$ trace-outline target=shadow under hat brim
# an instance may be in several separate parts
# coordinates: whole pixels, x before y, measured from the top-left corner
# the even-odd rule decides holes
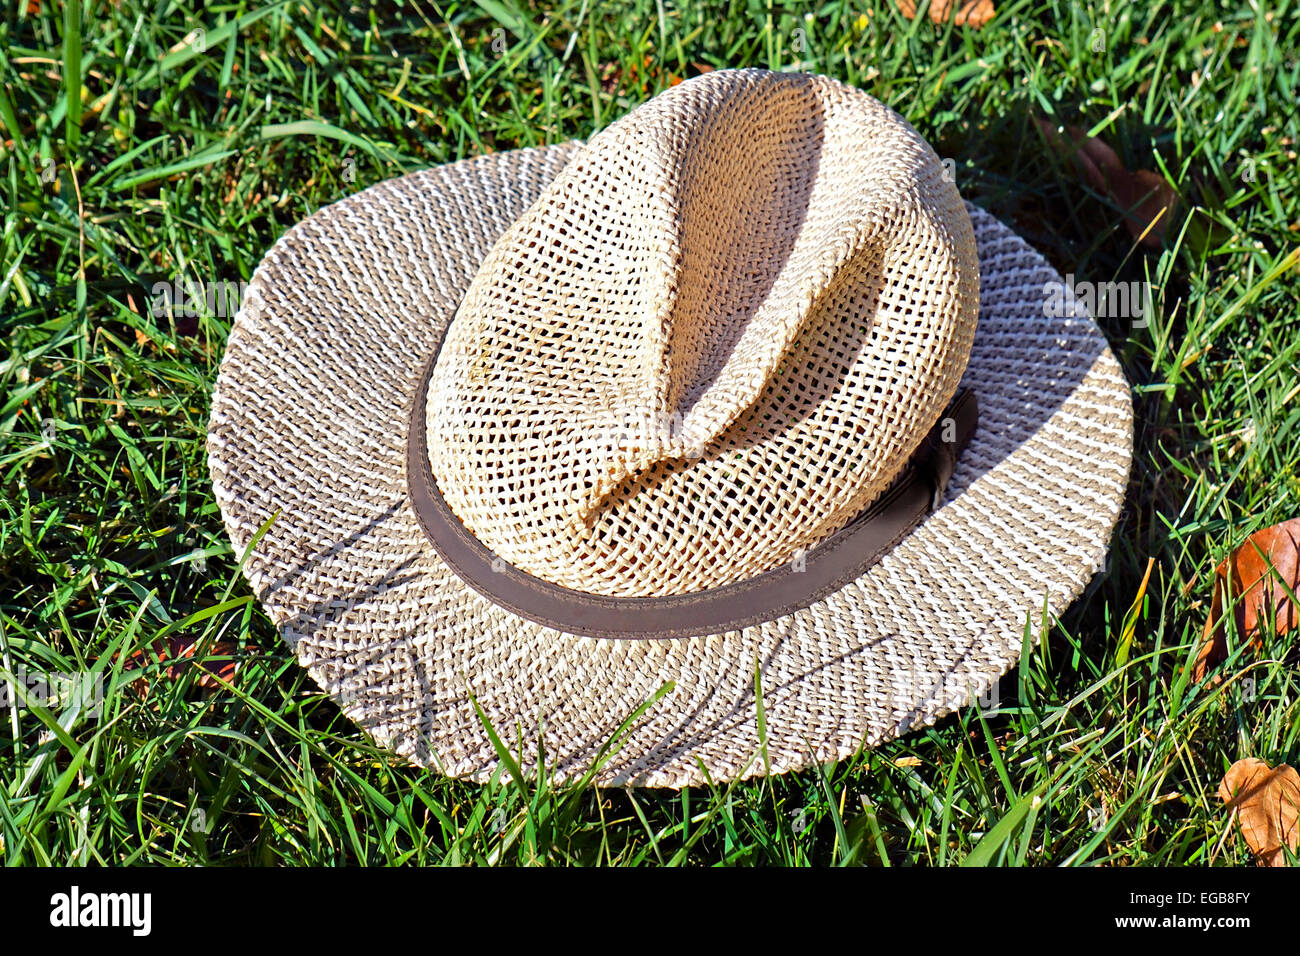
[[[581,145],[571,143],[476,158],[381,183],[310,216],[275,244],[256,271],[230,335],[213,400],[207,450],[216,496],[237,555],[266,527],[243,567],[253,591],[310,674],[370,736],[414,762],[483,781],[499,762],[475,705],[528,764],[541,749],[556,782],[582,777],[627,717],[671,683],[604,756],[596,781],[674,787],[799,768],[841,758],[938,719],[986,692],[1019,657],[1028,623],[1031,638],[1068,606],[1101,567],[1127,484],[1133,443],[1129,386],[1102,334],[1047,263],[1007,227],[971,205],[981,272],[980,322],[963,384],[978,393],[981,421],[949,484],[944,505],[863,576],[803,610],[744,630],[665,641],[625,641],[569,636],[519,617],[479,596],[442,563],[426,540],[408,501],[405,471],[408,411],[421,372],[493,242],[520,216]],[[755,671],[764,697],[766,760],[758,735]]]

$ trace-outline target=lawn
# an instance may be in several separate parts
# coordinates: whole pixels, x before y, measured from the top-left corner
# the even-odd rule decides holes
[[[0,713],[0,858],[7,864],[394,864],[398,863],[1244,865],[1252,860],[1216,792],[1225,769],[1240,756],[1297,763],[1300,688],[1290,636],[1243,643],[1201,683],[1188,676],[1210,605],[1214,567],[1252,531],[1300,514],[1300,206],[1297,165],[1300,17],[1296,4],[1001,2],[981,29],[903,17],[891,3],[550,3],[528,8],[508,0],[341,6],[303,2],[186,4],[20,0],[0,20],[0,167],[5,210],[0,275],[0,663],[10,702]],[[480,787],[400,765],[369,743],[302,672],[245,585],[213,499],[203,449],[209,399],[233,313],[220,302],[196,315],[153,308],[158,286],[247,281],[269,244],[316,209],[394,175],[481,153],[587,137],[667,85],[710,68],[751,66],[825,73],[865,89],[906,116],[951,164],[962,194],[1012,225],[1062,271],[1093,282],[1149,282],[1154,303],[1145,317],[1100,320],[1132,383],[1137,425],[1131,486],[1106,567],[1001,682],[997,714],[972,709],[849,761],[775,779],[678,792],[566,789],[504,775]],[[1109,143],[1129,170],[1151,169],[1180,194],[1162,241],[1137,242],[1114,198],[1086,179],[1049,132],[1073,124]],[[15,680],[40,673],[81,675],[103,698],[16,705]]]

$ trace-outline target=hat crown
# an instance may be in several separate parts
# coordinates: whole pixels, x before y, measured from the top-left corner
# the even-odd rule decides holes
[[[685,593],[730,583],[775,567],[842,527],[886,490],[954,393],[969,355],[978,309],[978,265],[969,217],[935,153],[903,119],[866,94],[824,77],[745,70],[709,73],[663,93],[594,137],[498,242],[479,270],[447,331],[429,386],[426,423],[431,468],[445,501],[473,534],[501,558],[538,577],[581,591],[628,596]]]

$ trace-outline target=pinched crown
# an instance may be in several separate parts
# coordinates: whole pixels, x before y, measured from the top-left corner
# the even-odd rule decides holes
[[[902,118],[868,95],[824,77],[745,70],[709,73],[664,92],[594,137],[492,249],[449,327],[428,386],[426,426],[431,468],[444,500],[472,533],[498,556],[533,575],[576,590],[631,597],[686,593],[730,583],[790,561],[868,507],[896,477],[955,391],[969,355],[978,311],[978,265],[969,217],[934,151]]]

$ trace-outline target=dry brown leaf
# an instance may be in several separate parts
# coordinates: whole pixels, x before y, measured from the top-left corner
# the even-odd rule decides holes
[[[1218,792],[1220,797],[1235,813],[1243,836],[1260,866],[1284,867],[1288,864],[1283,846],[1296,853],[1300,837],[1300,778],[1295,769],[1283,763],[1272,769],[1265,761],[1257,758],[1245,758],[1234,763],[1223,777]]]
[[[685,78],[674,73],[669,73],[669,85],[674,86],[678,85],[687,79],[710,72],[714,72],[714,67],[708,64],[700,62],[692,62],[689,66]]]
[[[955,21],[957,26],[968,26],[977,29],[989,22],[995,15],[996,11],[992,0],[964,0],[958,8]],[[953,5],[953,0],[931,0],[928,11],[928,15],[932,22],[943,25],[948,21]],[[896,0],[896,4],[901,14],[908,20],[914,20],[917,14],[916,0]]]
[[[1096,191],[1108,196],[1124,211],[1126,227],[1132,236],[1148,247],[1159,248],[1177,207],[1178,195],[1162,176],[1149,170],[1128,171],[1113,148],[1097,137],[1088,137],[1082,129],[1074,126],[1057,127],[1048,120],[1040,118],[1035,120],[1047,141],[1073,159],[1084,181]]]
[[[125,670],[143,669],[151,660],[168,664],[162,675],[171,680],[179,680],[188,667],[196,666],[201,670],[195,682],[200,689],[208,691],[220,690],[221,685],[213,675],[229,682],[233,680],[238,668],[237,647],[234,643],[218,641],[211,645],[205,658],[201,660],[194,659],[199,640],[185,635],[172,635],[155,643],[149,652],[141,650],[134,652],[127,661]],[[147,694],[147,686],[136,686],[142,697]],[[145,680],[142,676],[135,681],[135,685],[143,685]],[[212,658],[228,658],[224,660],[212,660]]]
[[[662,74],[656,65],[653,56],[646,54],[640,66],[633,64],[631,71],[626,71],[620,63],[612,62],[602,65],[600,77],[600,86],[605,93],[612,95],[634,91],[644,96],[652,93]],[[690,62],[681,76],[670,72],[666,74],[668,85],[675,86],[692,77],[713,71],[715,67],[701,62]]]
[[[1239,635],[1258,643],[1258,635],[1266,621],[1274,620],[1277,634],[1283,634],[1296,628],[1299,621],[1297,609],[1288,596],[1286,588],[1300,594],[1300,517],[1256,532],[1216,568],[1211,608],[1202,635],[1202,646],[1194,663],[1192,681],[1204,679],[1209,668],[1225,659],[1228,654],[1226,631],[1222,617],[1225,596],[1236,598],[1235,618]]]

